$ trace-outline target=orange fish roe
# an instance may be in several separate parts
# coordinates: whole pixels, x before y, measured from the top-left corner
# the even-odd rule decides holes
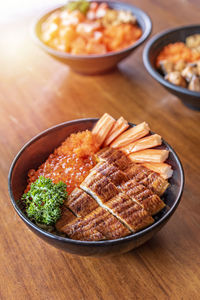
[[[177,42],[175,43],[169,44],[162,49],[162,50],[157,57],[156,64],[157,67],[159,67],[161,61],[166,60],[168,60],[174,63],[179,62],[177,61],[182,60],[188,63],[193,62],[199,59],[200,59],[200,55],[199,53],[195,53],[183,43],[181,42]]]
[[[102,3],[90,2],[89,9],[85,13],[81,12],[78,8],[73,10],[67,8],[67,6],[52,12],[41,25],[41,38],[45,44],[54,49],[76,55],[87,55],[94,54],[101,55],[113,51],[117,51],[128,47],[137,41],[142,36],[142,30],[138,25],[135,18],[130,11],[117,10],[109,8],[108,3]]]
[[[80,132],[73,134],[62,143],[61,146],[56,149],[55,149],[54,153],[60,155],[72,153],[76,153],[79,157],[86,157],[90,155],[92,155],[97,152],[98,148],[96,141],[91,131],[87,130],[86,131]]]
[[[110,26],[104,30],[104,34],[103,41],[109,51],[117,51],[122,49],[128,47],[137,41],[142,35],[142,31],[137,25],[129,24],[120,24],[118,25],[114,25]]]
[[[37,171],[33,170],[33,169],[29,171],[28,176],[28,185],[25,191],[26,192],[30,189],[30,185],[41,176],[47,177],[51,179],[55,183],[61,181],[65,182],[67,186],[67,191],[69,195],[75,187],[78,187],[88,174],[90,170],[95,166],[96,160],[94,155],[98,149],[93,136],[90,131],[86,130],[75,134],[71,134],[62,144],[61,146],[55,149],[54,153],[50,155],[46,161],[39,167]]]

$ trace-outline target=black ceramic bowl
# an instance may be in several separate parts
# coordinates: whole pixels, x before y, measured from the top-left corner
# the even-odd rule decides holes
[[[112,8],[118,10],[127,10],[132,12],[136,17],[139,25],[142,29],[143,33],[140,39],[135,43],[129,47],[122,50],[109,53],[102,55],[74,55],[55,50],[47,46],[41,39],[41,25],[52,12],[57,10],[61,8],[61,6],[57,7],[53,9],[49,10],[37,19],[34,25],[33,36],[34,34],[34,39],[41,48],[50,55],[60,61],[65,63],[75,71],[84,74],[98,74],[103,73],[110,70],[115,66],[123,59],[129,55],[139,46],[145,41],[150,34],[152,26],[151,21],[148,15],[140,9],[134,6],[127,4],[119,2],[111,1],[94,1],[97,2],[106,2]]]
[[[156,59],[158,55],[162,48],[170,43],[174,43],[180,41],[185,42],[186,37],[192,35],[196,33],[200,33],[200,25],[189,25],[191,26],[186,26],[172,29],[165,31],[155,36],[149,40],[145,47],[143,54],[143,61],[146,68],[150,75],[162,85],[170,92],[182,100],[184,104],[192,108],[200,110],[200,92],[194,92],[182,87],[177,86],[165,80],[163,76],[158,71],[155,66]]]
[[[60,124],[49,129],[36,136],[26,144],[16,156],[11,166],[8,179],[10,197],[14,208],[19,216],[30,229],[41,238],[50,244],[66,251],[75,254],[87,256],[97,256],[114,255],[126,252],[140,246],[148,240],[165,225],[176,209],[180,201],[183,189],[184,181],[184,176],[181,164],[174,150],[164,141],[164,145],[169,149],[170,153],[168,161],[172,166],[174,170],[173,176],[170,180],[170,186],[164,194],[164,199],[166,206],[156,217],[156,222],[147,228],[129,236],[114,240],[92,242],[82,241],[78,241],[52,234],[40,228],[29,220],[26,216],[20,209],[17,202],[20,199],[27,184],[27,173],[29,169],[36,168],[44,162],[52,151],[60,145],[62,141],[68,137],[72,133],[92,128],[97,119],[82,119]],[[134,126],[132,123],[130,126]]]

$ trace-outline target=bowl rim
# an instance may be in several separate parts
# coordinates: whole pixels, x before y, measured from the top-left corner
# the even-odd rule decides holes
[[[56,56],[57,56],[62,59],[67,58],[65,59],[70,59],[74,60],[79,59],[84,59],[88,60],[94,58],[94,59],[107,57],[119,55],[131,51],[136,48],[140,45],[148,38],[151,33],[152,29],[152,22],[150,16],[144,11],[136,6],[126,3],[117,1],[99,0],[94,1],[99,3],[104,2],[108,3],[111,7],[114,3],[114,5],[118,5],[122,7],[122,8],[126,8],[131,10],[133,9],[139,13],[145,24],[145,30],[144,30],[142,35],[135,43],[130,46],[118,51],[109,52],[101,55],[93,54],[80,55],[72,54],[66,52],[62,52],[54,49],[46,45],[40,38],[37,33],[37,28],[42,18],[56,10],[61,8],[65,6],[63,5],[55,5],[45,10],[37,17],[35,19],[32,24],[31,29],[31,34],[33,38],[33,39],[36,43],[37,44],[50,54]],[[93,2],[93,0],[88,0],[89,2]]]
[[[187,96],[192,96],[197,97],[197,100],[200,100],[200,92],[190,91],[189,89],[181,87],[171,83],[164,79],[164,77],[158,72],[154,66],[150,61],[149,56],[150,51],[155,42],[156,42],[160,39],[161,39],[166,35],[175,32],[177,32],[196,27],[199,27],[199,31],[200,29],[200,24],[192,24],[190,25],[175,27],[163,31],[153,36],[147,43],[143,51],[143,62],[145,67],[151,76],[161,84],[165,86],[167,88],[179,93],[189,95]]]
[[[145,234],[149,232],[153,229],[166,221],[175,211],[177,207],[180,202],[183,191],[184,185],[184,173],[182,165],[176,153],[170,145],[163,139],[162,139],[164,143],[173,154],[176,162],[180,171],[180,186],[178,194],[172,206],[160,219],[156,221],[151,225],[135,233],[130,234],[130,235],[113,240],[97,241],[88,241],[74,240],[66,237],[62,237],[51,233],[42,229],[28,219],[28,218],[21,210],[17,205],[12,191],[11,182],[13,170],[19,158],[26,148],[42,137],[48,135],[49,132],[54,130],[60,128],[66,127],[70,125],[75,125],[78,123],[95,122],[99,120],[98,118],[84,118],[82,119],[77,119],[61,123],[51,127],[43,131],[35,136],[26,143],[17,154],[14,159],[11,165],[8,175],[8,189],[11,202],[15,210],[22,220],[28,225],[36,231],[48,238],[62,242],[76,244],[74,245],[90,246],[94,246],[94,245],[98,246],[113,245],[129,241],[145,235]],[[135,126],[135,124],[129,122],[129,126]]]

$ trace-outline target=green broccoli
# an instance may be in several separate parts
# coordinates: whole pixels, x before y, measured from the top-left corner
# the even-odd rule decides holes
[[[84,0],[80,0],[76,1],[70,1],[66,6],[67,8],[70,12],[75,10],[79,10],[81,13],[86,14],[89,9],[90,5],[90,3],[88,1]]]
[[[54,225],[59,218],[60,218],[61,214],[61,206],[64,202],[67,196],[66,185],[64,182],[59,182],[58,184],[54,184],[51,179],[40,176],[35,182],[31,184],[30,190],[22,196],[22,200],[25,204],[26,212],[31,221],[35,221],[39,223],[50,225]]]

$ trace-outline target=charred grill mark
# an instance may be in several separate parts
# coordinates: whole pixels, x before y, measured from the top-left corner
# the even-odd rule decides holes
[[[145,190],[145,188],[139,192],[137,193],[139,194],[135,195],[135,198],[139,201],[143,199],[143,200],[153,195],[153,193],[150,189],[146,188]]]
[[[59,220],[56,223],[56,228],[58,231],[62,231],[63,226],[65,226],[65,224],[69,223],[76,219],[76,216],[64,205],[63,204],[61,216]]]
[[[119,170],[118,169],[118,168],[113,165],[109,164],[105,161],[99,163],[92,169],[104,175],[105,176],[109,176],[113,173]]]
[[[123,225],[120,221],[107,211],[104,208],[104,211],[106,211],[106,216],[103,223],[99,223],[101,224],[97,227],[99,231],[103,233],[108,239],[114,239],[122,237],[127,235],[131,233],[126,226]]]
[[[88,238],[95,233],[96,236],[98,231],[100,234],[108,239],[115,239],[130,234],[130,231],[124,226],[112,215],[106,210],[101,207],[99,207],[83,219],[78,220],[78,219],[65,226],[64,231],[67,234],[72,238],[79,239]]]
[[[102,197],[104,203],[105,202],[109,200],[114,196],[117,195],[118,191],[116,187],[111,183],[106,184],[102,189],[100,185],[99,185],[97,190],[96,191],[99,195],[100,196]]]
[[[105,148],[99,151],[96,155],[97,159],[101,161],[104,161],[109,157],[115,152],[116,152],[116,150],[110,147],[106,148]]]
[[[126,170],[126,174],[129,179],[133,179],[139,183],[140,183],[149,188],[154,192],[160,196],[161,195],[162,195],[168,186],[169,185],[167,181],[168,180],[163,179],[160,175],[148,169],[143,166],[135,164],[136,165],[132,165],[129,169]]]
[[[164,179],[156,173],[155,172],[151,172],[147,177],[142,180],[142,182],[145,186],[149,186],[154,192],[160,196],[163,194],[169,185],[168,181]]]
[[[106,177],[99,173],[93,175],[92,177],[91,173],[83,182],[80,186],[81,188],[92,196],[96,201],[96,197],[100,198],[103,203],[107,201],[119,193],[117,192],[119,192],[116,186]]]
[[[150,190],[147,190],[144,185],[140,184],[138,184],[138,182],[134,179],[130,179],[132,180],[129,180],[121,185],[121,187],[125,192],[129,192],[127,191],[131,190],[133,194],[134,192],[135,197],[136,196],[140,194],[144,191],[148,191],[149,194]]]
[[[120,160],[122,158],[123,154],[121,151],[114,150],[116,151],[112,151],[114,152],[108,157],[106,159],[108,163],[115,163],[115,162]]]
[[[139,182],[140,181],[148,176],[151,172],[151,171],[146,168],[145,170],[142,166],[134,164],[135,165],[131,165],[126,171],[127,177],[130,179],[135,178],[135,180]]]
[[[98,152],[96,156],[99,161],[104,162],[106,161],[109,164],[111,164],[115,166],[121,170],[124,170],[129,167],[132,162],[127,156],[127,155],[122,152],[122,151],[111,148],[106,148],[104,151],[102,150]]]
[[[160,211],[165,206],[164,202],[160,199],[160,197],[152,192],[153,191],[149,189],[145,186],[141,184],[136,184],[138,183],[134,181],[136,180],[129,180],[129,181],[122,185],[121,187],[124,192],[130,197],[134,200],[141,204],[144,208],[146,210],[150,213],[148,214],[154,215]]]
[[[100,240],[105,239],[105,236],[95,228],[92,223],[86,222],[84,219],[80,218],[76,218],[76,219],[69,223],[65,224],[66,225],[62,228],[62,232],[66,233],[70,238],[78,240],[89,240],[87,241],[94,240]]]
[[[141,205],[136,202],[132,201],[126,194],[121,193],[106,203],[105,205],[112,210],[115,215],[115,216],[119,218],[121,222],[125,223],[128,228],[133,232],[135,232],[153,223],[154,221],[153,219],[148,213]]]
[[[110,149],[102,153],[97,153],[97,156],[100,161],[105,161],[109,164],[111,164],[118,168],[118,169],[123,170],[127,169],[131,164],[133,164],[132,162],[122,151],[110,148]]]
[[[131,164],[133,164],[131,160],[126,156],[122,153],[121,157],[117,160],[113,162],[114,165],[120,169],[118,170],[124,171],[128,168],[129,168]]]
[[[90,213],[91,212],[99,206],[97,202],[95,200],[82,190],[78,188],[76,188],[70,195],[65,203],[73,212],[78,217],[83,217]]]
[[[96,241],[105,240],[106,238],[102,233],[98,231],[94,228],[90,229],[92,230],[88,230],[88,231],[83,229],[79,231],[80,230],[75,231],[74,234],[68,236],[71,238],[77,240],[94,241]]]
[[[110,178],[113,183],[117,186],[118,186],[124,182],[127,181],[127,177],[124,173],[119,170],[110,175]]]
[[[111,182],[117,186],[118,186],[124,182],[128,179],[125,173],[120,170],[119,169],[118,167],[111,164],[108,164],[107,162],[104,162],[97,164],[94,169],[99,173],[100,173],[111,180]]]

